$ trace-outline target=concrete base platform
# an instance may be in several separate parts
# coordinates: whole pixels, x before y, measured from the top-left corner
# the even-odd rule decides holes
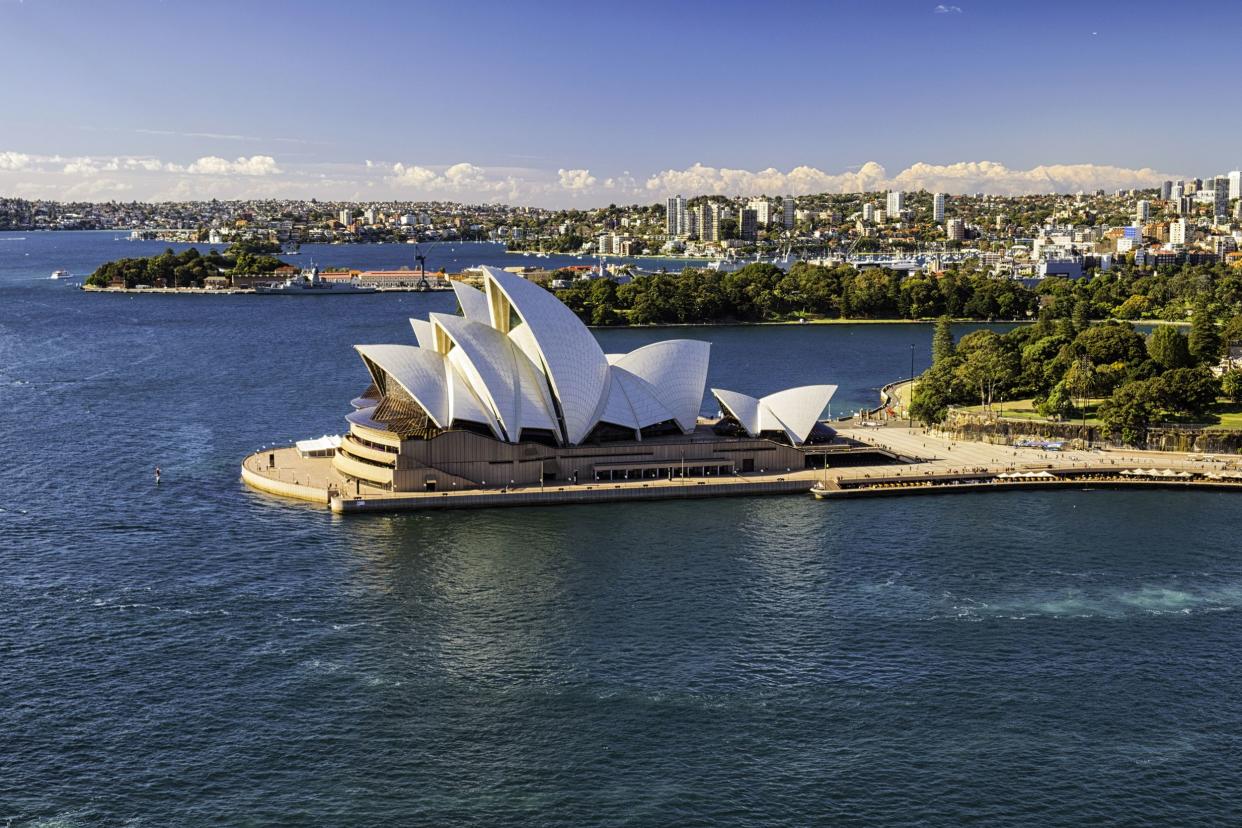
[[[342,478],[333,468],[330,458],[302,457],[293,447],[257,452],[245,458],[242,465],[242,481],[252,488],[270,494],[323,504],[336,513],[484,508],[761,495],[808,493],[823,472],[811,470],[773,474],[745,474],[725,477],[569,483],[424,492],[392,492]]]
[[[698,478],[538,484],[512,487],[487,487],[424,492],[393,492],[341,477],[328,457],[302,457],[293,446],[254,453],[242,462],[242,480],[251,488],[278,496],[323,504],[338,513],[549,505],[780,494],[815,493],[826,498],[1002,491],[1036,488],[1188,488],[1242,491],[1242,482],[1209,478],[1242,471],[1242,457],[1206,458],[1189,454],[1137,451],[1054,451],[953,440],[919,429],[883,428],[844,429],[840,434],[860,446],[872,447],[906,462]],[[1121,470],[1153,467],[1189,472],[1195,480],[1152,480],[1123,478]],[[997,480],[1001,472],[1052,471],[1057,480]]]

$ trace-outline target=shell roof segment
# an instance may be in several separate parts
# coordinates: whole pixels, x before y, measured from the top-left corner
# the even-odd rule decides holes
[[[530,341],[535,347],[537,354],[528,354],[543,370],[559,403],[565,440],[572,445],[581,442],[592,429],[605,402],[608,379],[608,363],[596,339],[571,310],[544,288],[512,274],[489,267],[482,267],[485,277],[500,293],[525,325],[529,327]],[[500,297],[489,291],[493,325],[508,323],[507,308],[500,305]]]
[[[441,354],[414,346],[393,344],[359,345],[354,347],[364,360],[381,370],[400,385],[426,412],[438,427],[447,427],[451,417],[445,360]]]
[[[837,389],[837,385],[808,385],[785,390],[760,398],[722,389],[710,389],[724,411],[734,417],[750,436],[757,437],[763,432],[783,431],[794,445],[804,444]]]

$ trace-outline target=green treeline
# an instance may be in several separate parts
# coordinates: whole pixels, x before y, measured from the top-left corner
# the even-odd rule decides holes
[[[119,259],[102,265],[85,280],[86,285],[104,287],[123,280],[125,287],[164,285],[168,287],[204,287],[207,277],[270,273],[285,263],[271,254],[280,250],[277,245],[250,240],[235,243],[224,251],[209,250],[206,254],[200,254],[196,248],[190,248],[177,254],[170,247],[157,256]]]
[[[620,286],[608,280],[577,280],[556,295],[590,325],[779,321],[800,318],[927,318],[946,313],[955,317],[1023,319],[1037,308],[1037,296],[1014,281],[991,278],[976,272],[948,272],[937,278],[922,273],[910,274],[882,269],[856,270],[850,266],[827,267],[797,262],[786,272],[771,264],[754,263],[732,272],[687,269],[679,273],[640,276]]]
[[[1217,405],[1222,394],[1232,402],[1242,401],[1242,371],[1229,371],[1219,378],[1209,369],[1217,364],[1227,341],[1242,338],[1242,315],[1232,317],[1220,330],[1204,302],[1197,304],[1188,336],[1172,326],[1160,326],[1144,338],[1130,323],[1114,321],[1091,325],[1081,315],[1054,319],[1050,313],[1041,314],[1038,323],[1000,334],[990,330],[973,331],[955,343],[946,317],[938,321],[933,338],[933,365],[918,380],[912,402],[912,415],[926,423],[942,422],[951,404],[978,404],[989,410],[997,400],[1033,398],[1040,415],[1065,421],[1093,412],[1105,433],[1126,443],[1140,443],[1151,423],[1168,421],[1199,422]]]
[[[556,294],[588,324],[603,325],[778,321],[802,318],[879,318],[932,319],[943,315],[980,320],[1034,318],[1043,310],[1058,318],[1185,321],[1196,303],[1205,303],[1218,318],[1242,313],[1242,272],[1222,265],[1181,267],[1150,271],[1124,265],[1085,279],[1047,278],[1031,289],[1014,280],[994,277],[967,264],[940,274],[898,272],[884,269],[857,270],[848,264],[830,267],[797,262],[786,272],[772,265],[755,263],[730,273],[690,269],[677,273],[645,275],[619,286],[607,280],[575,280]],[[572,279],[568,272],[555,275]]]

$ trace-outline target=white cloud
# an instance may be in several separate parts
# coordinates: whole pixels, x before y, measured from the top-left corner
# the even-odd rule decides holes
[[[956,5],[939,4],[933,8],[933,13],[938,14],[962,14],[962,8]]]
[[[475,199],[486,201],[519,201],[549,191],[546,182],[540,181],[538,171],[525,171],[526,177],[511,170],[486,168],[465,162],[452,165],[438,172],[435,168],[399,163],[392,164],[392,175],[386,179],[399,187],[401,196],[417,198],[422,194],[445,194],[468,200]]]
[[[1070,193],[1086,190],[1159,186],[1160,181],[1178,177],[1149,168],[1135,169],[1093,164],[1043,165],[1026,170],[1012,169],[996,162],[982,161],[939,165],[916,163],[890,177],[883,166],[875,162],[868,162],[854,172],[829,173],[809,166],[796,167],[786,172],[771,168],[755,172],[745,170],[708,167],[698,164],[683,170],[666,170],[649,177],[645,186],[651,196],[662,197],[679,194],[766,195],[788,194],[801,195],[825,192],[845,193],[891,189],[943,191],[956,194],[982,192],[1000,195],[1018,195],[1057,192]]]
[[[90,181],[90,192],[127,191],[139,199],[173,199],[258,197],[443,199],[467,202],[498,202],[552,207],[657,201],[673,194],[766,195],[861,192],[893,189],[1013,195],[1157,186],[1162,180],[1182,177],[1149,168],[1136,169],[1095,164],[1049,164],[1019,170],[991,160],[946,164],[915,163],[892,174],[876,161],[833,173],[809,165],[752,170],[697,164],[636,177],[628,171],[607,177],[583,168],[488,167],[466,162],[442,167],[371,160],[367,162],[278,165],[273,156],[257,155],[232,159],[207,155],[186,164],[147,156],[61,157],[0,150],[0,192],[51,198],[84,197]]]
[[[648,178],[644,186],[648,193],[659,195],[690,194],[749,195],[772,194],[806,194],[822,192],[851,192],[878,189],[885,176],[884,167],[869,161],[857,171],[833,174],[808,166],[798,166],[785,173],[773,168],[756,171],[737,169],[708,167],[698,163],[684,170],[665,170]]]
[[[215,156],[204,156],[191,163],[184,171],[191,174],[229,176],[233,175],[256,176],[276,175],[282,172],[272,157],[264,155],[256,155],[248,157],[238,157],[234,162]]]
[[[596,184],[596,178],[586,169],[558,169],[559,187],[567,190],[576,191],[588,190]]]
[[[10,151],[4,151],[0,153],[0,170],[7,171],[18,171],[28,168],[32,160],[31,156],[26,154]]]
[[[65,175],[82,176],[93,176],[98,174],[101,168],[99,164],[88,158],[80,158],[72,160],[65,164],[62,171]]]

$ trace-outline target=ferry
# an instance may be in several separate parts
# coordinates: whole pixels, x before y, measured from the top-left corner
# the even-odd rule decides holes
[[[59,269],[52,272],[52,273],[48,279],[55,280],[69,279],[71,275],[69,271],[63,269]]]
[[[320,278],[318,268],[313,267],[285,280],[281,285],[255,287],[255,293],[269,295],[318,296],[325,295],[358,295],[378,292],[376,287],[360,285],[355,279],[348,282],[326,282]]]

